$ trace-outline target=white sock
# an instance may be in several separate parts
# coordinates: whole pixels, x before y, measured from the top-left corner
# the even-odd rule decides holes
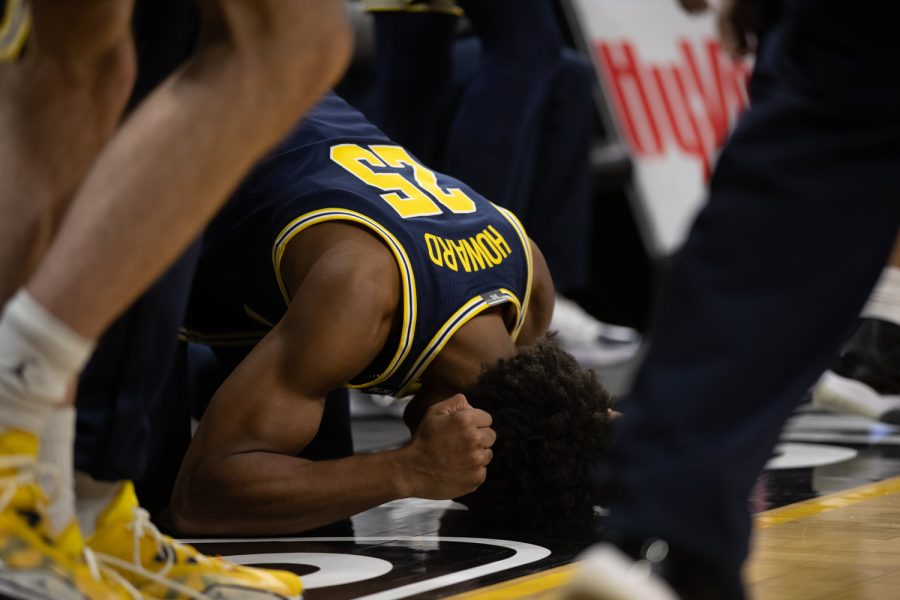
[[[0,426],[16,428],[40,434],[52,408],[62,403],[65,398],[68,386],[86,363],[94,347],[94,341],[81,336],[51,314],[34,300],[25,290],[21,289],[6,305],[0,318]]]
[[[98,517],[110,504],[118,492],[121,482],[110,482],[93,479],[90,475],[79,471],[75,473],[75,491],[77,502],[77,516],[82,534],[86,538],[93,534],[96,529]]]
[[[75,496],[73,476],[74,460],[73,452],[75,433],[75,407],[68,406],[52,410],[40,436],[41,442],[38,461],[55,466],[55,476],[42,477],[40,482],[43,488],[50,496],[51,501],[48,511],[53,536],[58,535],[75,517]]]
[[[877,319],[900,325],[900,268],[889,266],[884,269],[880,278],[872,292],[867,303],[862,312],[862,317]]]

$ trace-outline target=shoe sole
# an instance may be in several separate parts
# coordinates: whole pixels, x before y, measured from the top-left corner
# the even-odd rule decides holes
[[[40,589],[30,577],[28,582],[17,582],[6,579],[0,579],[0,598],[14,600],[86,600],[85,596],[76,590],[67,585],[63,584],[62,589],[58,587],[55,589]]]
[[[562,594],[562,600],[678,600],[677,594],[662,580],[651,574],[648,566],[637,564],[617,549],[604,543],[588,550],[581,558],[580,567]]]
[[[894,395],[882,395],[867,385],[856,380],[843,377],[831,371],[826,371],[814,387],[812,393],[812,400],[814,406],[832,411],[862,415],[886,423],[894,425],[900,425],[900,396]]]

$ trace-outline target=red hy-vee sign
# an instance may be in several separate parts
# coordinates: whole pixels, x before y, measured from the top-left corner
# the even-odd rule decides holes
[[[635,189],[652,252],[665,255],[675,251],[683,240],[694,215],[702,204],[711,169],[718,151],[748,100],[746,85],[750,69],[746,62],[733,60],[719,49],[713,12],[699,17],[686,15],[676,0],[566,0],[571,28],[595,63],[607,114],[614,133],[631,148],[635,164]]]
[[[674,148],[698,160],[708,180],[712,156],[725,140],[734,116],[747,105],[746,82],[749,75],[747,64],[724,57],[717,41],[706,41],[699,44],[683,39],[677,42],[678,60],[667,64],[642,63],[636,43],[628,41],[596,43],[596,54],[611,86],[607,91],[613,98],[627,141],[639,157],[664,155],[668,148]]]

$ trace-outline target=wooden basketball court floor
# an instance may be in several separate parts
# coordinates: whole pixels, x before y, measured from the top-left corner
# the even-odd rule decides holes
[[[900,599],[900,429],[852,416],[823,413],[803,406],[785,428],[781,443],[750,500],[757,519],[753,553],[745,574],[751,597],[758,600]],[[224,555],[244,564],[268,565],[292,570],[304,576],[307,600],[363,598],[370,600],[445,598],[463,599],[556,598],[576,567],[577,554],[591,542],[589,533],[577,540],[528,531],[491,531],[472,527],[463,508],[450,502],[406,500],[387,504],[329,528],[281,538],[192,540],[205,552]],[[374,420],[358,425],[386,442],[400,429],[390,421]]]

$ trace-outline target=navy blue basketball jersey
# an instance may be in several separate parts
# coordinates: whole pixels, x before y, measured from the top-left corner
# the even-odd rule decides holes
[[[290,298],[281,277],[281,262],[287,245],[310,226],[330,221],[344,221],[366,228],[392,251],[400,270],[402,285],[402,323],[376,360],[348,386],[378,393],[404,395],[450,338],[465,323],[489,307],[510,302],[517,316],[509,334],[515,339],[523,323],[531,291],[532,271],[531,246],[524,230],[514,214],[489,202],[462,182],[428,169],[338,97],[330,93],[312,110],[292,134],[253,171],[207,231],[184,333],[188,339],[214,347],[251,348],[284,314]]]

